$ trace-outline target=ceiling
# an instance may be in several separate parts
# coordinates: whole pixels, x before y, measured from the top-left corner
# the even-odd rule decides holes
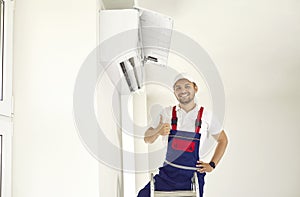
[[[100,0],[102,6],[103,4],[104,8],[105,9],[121,9],[132,8],[134,5],[134,0]]]

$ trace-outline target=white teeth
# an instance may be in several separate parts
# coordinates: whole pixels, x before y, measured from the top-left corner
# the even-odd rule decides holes
[[[187,97],[189,95],[187,93],[185,94],[180,95],[180,97]]]

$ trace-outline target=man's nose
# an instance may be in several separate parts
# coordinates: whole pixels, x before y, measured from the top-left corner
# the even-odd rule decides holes
[[[187,89],[186,88],[182,88],[180,92],[181,93],[186,93],[187,91]]]

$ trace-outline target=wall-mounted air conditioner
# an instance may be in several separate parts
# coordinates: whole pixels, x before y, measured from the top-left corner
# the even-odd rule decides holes
[[[134,92],[142,87],[143,83],[143,75],[144,65],[148,63],[152,63],[165,66],[167,63],[172,33],[173,21],[170,17],[151,11],[140,8],[132,8],[134,9],[112,10],[101,10],[100,13],[100,62],[114,85],[122,92],[129,90],[130,92]],[[126,90],[122,84],[127,84]]]

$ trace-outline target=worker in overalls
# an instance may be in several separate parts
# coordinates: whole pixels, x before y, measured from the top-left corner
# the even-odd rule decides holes
[[[157,120],[153,122],[151,127],[146,131],[144,139],[146,143],[152,143],[157,140],[160,135],[163,138],[168,138],[167,152],[164,164],[159,170],[159,174],[155,175],[155,191],[162,191],[191,190],[191,181],[195,171],[198,178],[200,197],[204,196],[203,195],[204,177],[206,173],[214,170],[223,156],[228,142],[227,137],[219,122],[214,118],[213,118],[211,113],[196,104],[194,100],[198,88],[196,84],[188,74],[180,74],[175,78],[173,87],[174,89],[174,93],[179,103],[178,105],[164,108]],[[208,135],[212,135],[216,139],[217,143],[213,157],[207,163],[199,159],[199,151]],[[150,197],[150,182],[139,192],[138,197]]]

